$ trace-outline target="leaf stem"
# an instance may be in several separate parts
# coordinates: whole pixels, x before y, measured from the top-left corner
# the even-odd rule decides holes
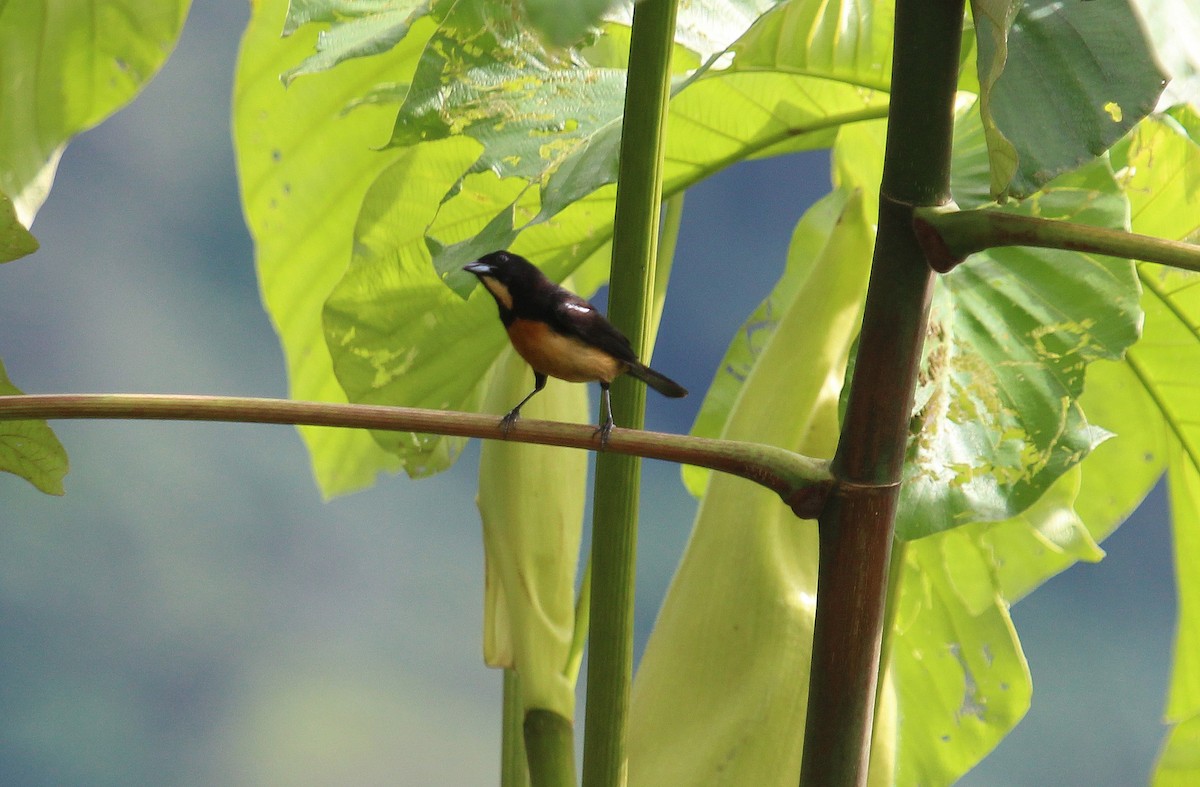
[[[914,225],[931,266],[940,272],[947,272],[973,254],[991,248],[1006,246],[1026,246],[1077,251],[1140,260],[1192,271],[1200,271],[1200,245],[1187,243],[1063,220],[1019,215],[994,206],[964,211],[944,206],[918,207],[914,212]]]

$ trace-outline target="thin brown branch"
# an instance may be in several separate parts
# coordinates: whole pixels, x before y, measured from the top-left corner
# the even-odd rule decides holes
[[[417,432],[451,436],[498,439],[599,451],[601,441],[594,426],[522,419],[505,436],[495,415],[359,404],[309,402],[264,398],[186,395],[126,394],[54,394],[0,396],[0,420],[49,419],[133,419],[211,421],[319,426]],[[830,484],[828,462],[772,446],[629,429],[613,428],[605,451],[704,467],[749,479],[774,491],[801,517],[812,518],[821,507]]]

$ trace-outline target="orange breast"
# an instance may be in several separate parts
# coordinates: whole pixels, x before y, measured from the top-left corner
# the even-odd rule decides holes
[[[544,323],[516,318],[507,329],[510,339],[515,348],[534,370],[570,382],[611,381],[625,370],[625,364],[610,355],[579,340],[556,332]]]

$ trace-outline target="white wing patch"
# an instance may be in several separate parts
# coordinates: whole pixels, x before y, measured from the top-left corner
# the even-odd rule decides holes
[[[595,310],[589,306],[572,302],[566,302],[562,304],[567,309],[583,313],[589,313]]]

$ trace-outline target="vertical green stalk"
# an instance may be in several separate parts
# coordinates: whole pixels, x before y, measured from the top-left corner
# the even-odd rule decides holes
[[[916,380],[934,279],[913,231],[913,209],[948,201],[953,117],[964,0],[897,0],[893,73],[878,232],[857,357],[840,440],[832,467],[836,487],[819,519],[818,596],[801,783],[805,787],[860,785],[866,782],[894,523]]]
[[[608,315],[642,357],[646,352],[652,311],[649,295],[654,284],[662,183],[662,164],[676,6],[675,0],[645,0],[635,6],[618,177]],[[599,453],[596,467],[593,518],[591,626],[586,703],[583,778],[583,787],[606,787],[623,784],[626,776],[626,733],[632,672],[634,589],[640,462],[637,458]],[[612,385],[612,409],[617,426],[641,429],[646,388],[624,376]]]
[[[536,708],[526,712],[523,723],[524,743],[528,758],[529,782],[534,787],[573,787],[576,783],[574,751],[573,722],[553,711]]]
[[[506,668],[503,672],[503,714],[500,787],[529,787],[529,782],[523,738],[523,724],[524,710],[519,688],[519,677],[514,669]]]

